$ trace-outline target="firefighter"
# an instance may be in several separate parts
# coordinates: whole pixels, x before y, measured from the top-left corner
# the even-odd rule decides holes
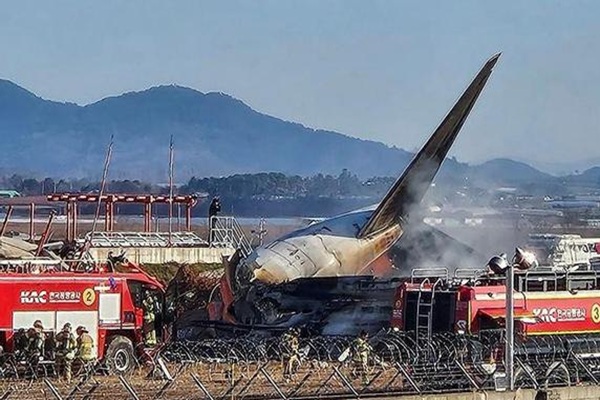
[[[43,332],[44,328],[42,323],[40,320],[36,320],[31,328],[30,327],[27,333],[27,355],[30,360],[36,364],[44,354],[44,348],[45,336]]]
[[[23,328],[19,328],[14,337],[15,349],[15,356],[18,360],[22,360],[26,357],[28,350],[28,332]]]
[[[72,332],[72,327],[70,323],[66,323],[59,334],[55,338],[56,345],[55,349],[56,353],[56,362],[59,373],[63,372],[68,384],[71,382],[72,374],[72,364],[77,348],[77,342]]]
[[[86,366],[95,360],[93,353],[94,341],[85,326],[79,326],[76,330],[78,336],[76,341],[77,345],[76,357],[80,360],[84,367]]]
[[[40,320],[36,320],[31,328],[27,329],[24,353],[24,358],[28,363],[28,372],[35,376],[37,372],[39,361],[43,358],[45,337],[43,330],[43,325]]]
[[[106,264],[110,272],[114,272],[116,268],[120,267],[123,264],[127,262],[126,258],[125,257],[125,251],[121,251],[121,253],[117,255],[116,255],[111,251],[109,251],[107,256],[107,260]]]
[[[296,366],[300,364],[299,341],[299,332],[297,328],[290,328],[282,337],[283,358],[284,366],[284,376],[287,379],[291,378],[295,370]]]
[[[351,350],[353,366],[352,374],[355,378],[358,374],[365,385],[368,383],[368,362],[372,348],[368,341],[368,333],[363,330],[357,338],[353,342],[351,346]]]
[[[150,291],[146,291],[144,299],[142,303],[143,309],[143,315],[144,325],[143,323],[144,340],[145,346],[152,347],[156,345],[155,317],[156,308],[155,310],[155,302],[152,296]]]

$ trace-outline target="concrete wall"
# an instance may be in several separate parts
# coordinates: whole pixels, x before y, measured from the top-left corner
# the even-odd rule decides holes
[[[89,250],[93,257],[98,260],[106,260],[110,251],[117,255],[121,250],[126,250],[126,256],[131,262],[142,264],[161,264],[172,261],[180,263],[222,263],[222,257],[231,255],[236,250],[232,248],[206,248],[202,247],[186,248],[147,248],[134,247],[130,248],[121,248],[117,249],[111,248],[93,248]]]
[[[391,398],[399,400],[596,400],[600,399],[600,386],[575,386],[573,387],[557,388],[549,389],[545,392],[531,389],[519,390],[515,392],[479,392],[463,393],[443,394],[416,396],[405,396]],[[390,399],[390,397],[385,398]]]

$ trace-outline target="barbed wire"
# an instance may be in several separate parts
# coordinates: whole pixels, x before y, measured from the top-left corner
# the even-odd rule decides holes
[[[43,361],[33,364],[22,361],[15,364],[5,353],[0,371],[0,399],[23,398],[87,399],[108,396],[112,399],[170,399],[189,398],[224,399],[313,398],[326,395],[332,398],[357,398],[365,394],[394,395],[416,393],[456,392],[494,389],[496,373],[504,371],[501,330],[477,337],[469,337],[450,333],[436,334],[428,341],[415,341],[413,333],[389,331],[381,333],[370,339],[372,350],[365,375],[357,374],[357,360],[353,357],[341,357],[352,344],[353,337],[316,337],[300,339],[299,364],[293,374],[284,374],[287,351],[280,338],[266,338],[250,335],[234,339],[210,339],[199,341],[178,341],[170,343],[140,360],[140,367],[128,376],[111,376],[101,362],[86,370],[79,370],[72,384],[66,383],[53,362]],[[547,336],[528,340],[516,345],[516,386],[536,389],[587,383],[597,384],[600,379],[600,339],[589,336],[566,337],[562,336]]]

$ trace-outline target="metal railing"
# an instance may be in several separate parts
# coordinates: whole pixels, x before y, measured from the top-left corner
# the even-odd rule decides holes
[[[108,248],[143,247],[203,247],[208,246],[208,242],[201,238],[196,233],[184,231],[186,232],[173,232],[170,234],[167,232],[100,232],[88,233],[85,240],[90,242],[92,247]]]
[[[57,259],[34,258],[30,259],[0,259],[0,274],[23,274],[27,275],[44,274],[49,274],[61,272],[80,273],[98,273],[103,271],[104,265],[85,253],[82,258],[57,260]]]
[[[60,272],[69,269],[67,265],[61,260],[36,258],[34,259],[4,259],[0,260],[0,273],[12,273],[35,274],[54,272]]]
[[[252,249],[251,245],[240,225],[234,217],[230,216],[212,216],[209,221],[209,242],[211,247],[224,247],[240,249],[244,258],[251,253]]]
[[[445,281],[449,280],[448,279],[449,273],[448,268],[440,267],[435,267],[431,268],[416,268],[411,270],[411,283],[414,283],[419,280],[428,278],[432,279],[439,278]]]
[[[459,280],[472,280],[476,279],[481,276],[485,273],[485,269],[463,268],[459,268],[454,271],[454,273],[453,278]]]

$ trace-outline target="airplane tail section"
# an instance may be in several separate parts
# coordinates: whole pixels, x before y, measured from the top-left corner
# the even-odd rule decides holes
[[[388,192],[377,208],[359,232],[358,237],[362,238],[370,236],[397,223],[408,215],[410,208],[421,201],[447,154],[486,83],[500,55],[500,52],[489,59],[421,150],[413,159],[410,164]]]

